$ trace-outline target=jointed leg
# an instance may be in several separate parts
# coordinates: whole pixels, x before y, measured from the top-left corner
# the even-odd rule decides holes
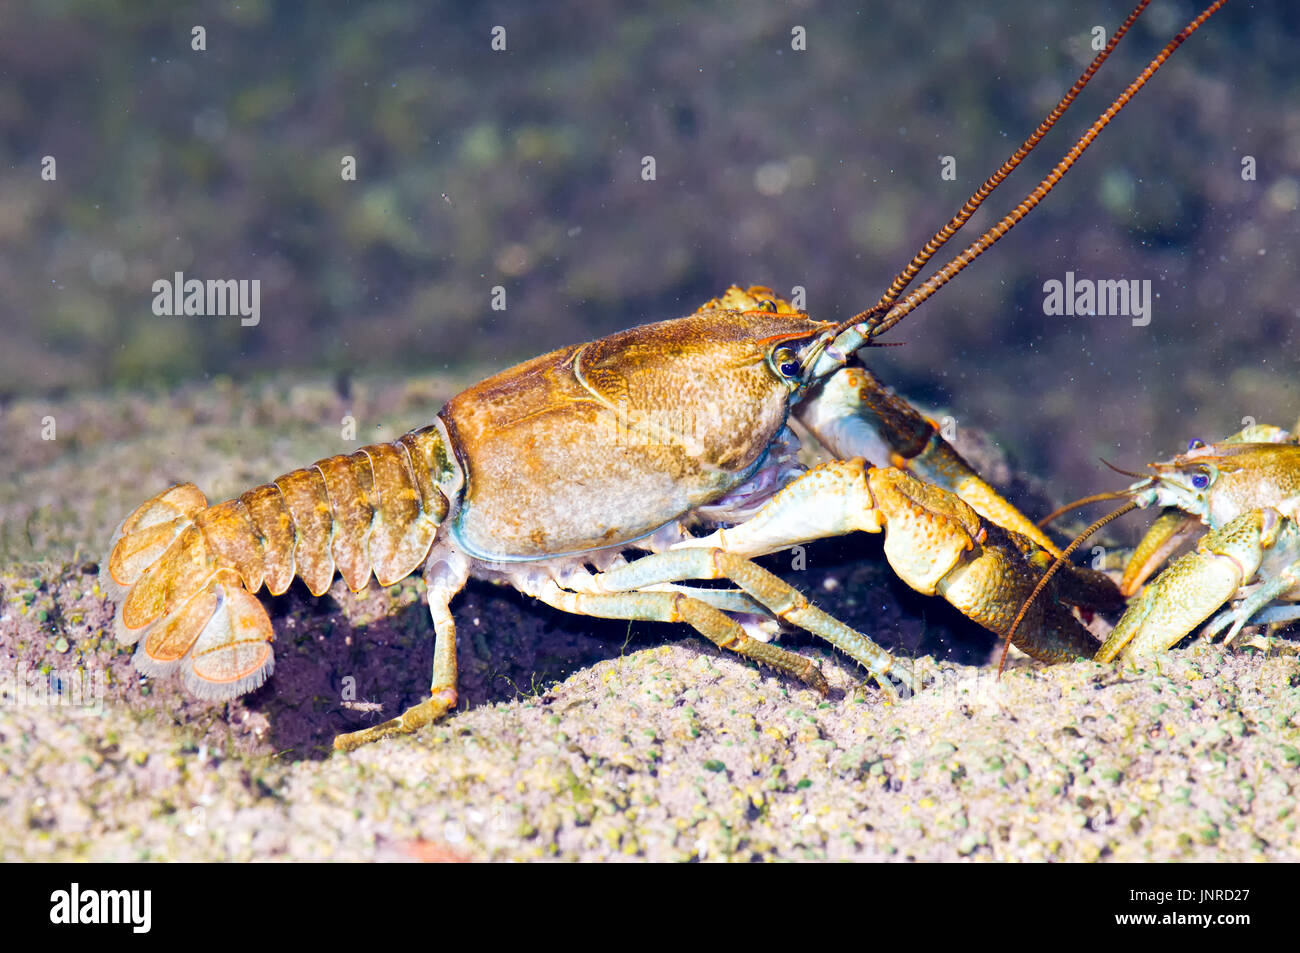
[[[439,553],[436,549],[426,565],[427,594],[435,633],[434,661],[430,697],[406,710],[401,716],[361,730],[336,736],[334,746],[336,750],[350,751],[370,742],[394,735],[410,733],[441,718],[456,706],[458,699],[457,689],[458,671],[456,652],[456,627],[449,605],[450,600],[463,586],[468,577],[468,562],[458,552]]]
[[[1300,585],[1300,561],[1287,567],[1279,573],[1263,582],[1243,599],[1240,605],[1223,611],[1205,626],[1202,637],[1210,640],[1231,622],[1231,627],[1225,639],[1226,644],[1231,645],[1236,642],[1243,626],[1253,623],[1262,624],[1271,622],[1288,621],[1300,617],[1300,607],[1293,605],[1265,608],[1276,598]]]
[[[563,590],[555,582],[546,582],[531,594],[554,607],[575,614],[607,618],[687,623],[720,648],[729,650],[796,677],[824,695],[829,691],[825,678],[815,663],[799,655],[750,637],[739,624],[717,609],[681,592],[652,591],[599,593],[580,593]]]
[[[886,676],[893,675],[910,689],[915,687],[910,667],[895,659],[865,636],[809,603],[797,589],[743,557],[718,549],[684,548],[646,556],[625,566],[593,577],[594,586],[609,592],[646,595],[645,587],[685,579],[727,579],[738,585],[756,601],[777,617],[823,638],[864,665],[888,691],[894,691]]]
[[[866,368],[846,367],[835,373],[799,411],[799,420],[839,459],[863,458],[879,467],[893,466],[924,484],[951,493],[990,524],[1029,541],[1053,558],[1061,553],[1053,541],[981,477],[944,437],[936,425],[884,386]],[[1062,601],[1095,609],[1120,609],[1123,605],[1113,582],[1104,574],[1090,569],[1068,565],[1058,574],[1054,592]]]
[[[716,548],[738,556],[752,556],[776,551],[804,541],[854,531],[885,532],[884,553],[898,576],[919,593],[940,595],[974,621],[1001,635],[1007,631],[1018,609],[1034,589],[1051,559],[1032,542],[985,521],[969,506],[946,489],[921,482],[902,470],[870,468],[859,459],[827,463],[806,473],[780,491],[750,520],[706,537],[682,542],[671,553],[690,547]],[[1056,662],[1092,657],[1097,644],[1062,603],[1073,604],[1077,595],[1068,576],[1059,586],[1055,581],[1034,605],[1030,619],[1017,630],[1016,645],[1037,659]],[[619,571],[618,584],[639,582],[640,560]],[[808,624],[808,629],[835,641],[831,634]],[[724,573],[746,588],[741,580]]]
[[[732,589],[709,589],[665,583],[660,585],[654,584],[636,588],[640,591],[654,591],[677,592],[698,600],[724,612],[731,613],[760,614],[766,615],[765,607],[742,590]],[[598,591],[575,587],[571,587],[578,591]]]

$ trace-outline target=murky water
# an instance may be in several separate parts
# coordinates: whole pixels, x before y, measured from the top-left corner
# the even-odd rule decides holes
[[[557,345],[684,313],[732,282],[805,289],[810,312],[838,319],[871,303],[897,269],[1031,130],[1091,58],[1094,28],[1114,29],[1127,3],[874,4],[865,9],[663,5],[635,15],[585,3],[499,5],[492,16],[454,4],[386,3],[335,15],[286,5],[247,4],[204,25],[203,48],[166,7],[116,17],[87,1],[56,17],[35,3],[0,36],[8,80],[0,97],[0,146],[10,167],[0,188],[7,343],[0,351],[0,395],[14,397],[293,372],[412,374],[473,366],[500,367]],[[1300,179],[1299,17],[1288,3],[1232,4],[1191,39],[1029,220],[888,337],[905,346],[871,353],[871,364],[906,394],[997,436],[1022,464],[1070,496],[1115,484],[1096,457],[1135,467],[1199,436],[1209,440],[1237,429],[1245,416],[1288,424],[1300,413],[1296,372]],[[1198,7],[1162,1],[1148,12],[1065,121],[988,207],[1002,215]],[[182,279],[260,281],[257,323],[235,316],[158,316],[155,282]],[[1045,282],[1076,280],[1150,282],[1148,318],[1045,314]],[[58,163],[56,181],[41,181],[44,155]]]

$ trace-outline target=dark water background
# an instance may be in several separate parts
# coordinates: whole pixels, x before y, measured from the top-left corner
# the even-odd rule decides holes
[[[688,312],[732,282],[806,287],[809,312],[839,319],[873,302],[889,278],[1037,123],[1089,61],[1091,28],[1115,29],[1130,7],[1124,2],[602,4],[598,3],[119,3],[0,3],[0,399],[269,375],[486,372],[563,344]],[[1032,217],[889,337],[905,346],[871,353],[872,366],[903,392],[997,436],[1025,468],[1054,482],[1063,497],[1117,484],[1095,457],[1133,467],[1183,446],[1190,435],[1213,439],[1239,428],[1244,417],[1290,425],[1299,414],[1300,232],[1300,15],[1294,2],[1232,2],[1186,44]],[[1158,0],[1079,103],[990,206],[998,216],[1012,206],[1200,4]],[[1070,271],[1095,279],[1150,279],[1157,297],[1149,327],[1118,317],[1045,317],[1042,283]],[[179,270],[188,277],[261,279],[261,324],[247,329],[234,317],[155,317],[151,284]],[[357,157],[358,181],[341,181],[341,156]],[[57,182],[39,178],[43,155],[57,157]],[[507,52],[490,50],[492,26],[505,26]],[[940,179],[942,155],[956,158],[956,182]],[[206,52],[190,49],[193,25],[206,27]],[[791,50],[792,27],[806,27],[807,51]],[[490,310],[491,288],[506,288],[507,310]],[[644,155],[655,156],[657,180],[641,180]],[[1253,155],[1258,178],[1243,182],[1240,162]]]

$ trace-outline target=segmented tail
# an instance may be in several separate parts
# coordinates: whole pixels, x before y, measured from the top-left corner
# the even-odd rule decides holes
[[[194,483],[178,484],[146,502],[125,519],[115,535],[100,574],[101,588],[118,603],[114,633],[121,644],[138,644],[133,664],[146,675],[164,675],[181,668],[187,690],[199,697],[221,702],[260,687],[273,671],[273,629],[264,607],[253,594],[264,585],[273,596],[284,592],[297,574],[314,596],[326,592],[337,568],[353,592],[365,587],[372,573],[384,587],[403,578],[422,565],[462,478],[444,429],[436,424],[408,434],[393,443],[365,447],[355,453],[328,458],[212,507]]]

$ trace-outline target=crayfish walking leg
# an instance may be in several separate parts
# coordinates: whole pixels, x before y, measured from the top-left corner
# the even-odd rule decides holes
[[[747,559],[722,549],[675,548],[671,551],[644,556],[627,565],[593,577],[593,587],[612,591],[633,590],[689,579],[726,579],[736,584],[764,609],[781,620],[802,628],[826,640],[865,666],[887,692],[896,694],[888,676],[896,677],[909,691],[916,687],[911,669],[860,633],[814,606],[795,588]],[[682,546],[694,546],[696,541],[688,541]],[[637,592],[637,596],[654,593]]]
[[[752,610],[753,606],[739,602],[733,593],[701,592],[698,597],[680,592],[649,591],[581,592],[567,591],[552,579],[530,583],[527,571],[520,574],[519,589],[562,611],[594,617],[669,622],[684,622],[718,646],[797,678],[824,695],[828,692],[826,680],[814,661],[751,637],[740,624],[707,602],[719,600],[729,609]],[[388,722],[335,738],[335,749],[348,751],[389,736],[412,732],[441,718],[457,704],[456,629],[448,603],[468,578],[470,565],[463,555],[450,547],[436,546],[425,566],[429,603],[436,636],[431,696]]]
[[[824,695],[829,691],[824,676],[814,662],[799,655],[752,638],[739,623],[701,599],[682,592],[658,591],[613,591],[606,593],[571,592],[561,589],[557,583],[549,581],[532,594],[551,606],[571,613],[607,618],[686,623],[721,648],[729,650],[796,677]]]
[[[425,567],[428,603],[435,631],[434,660],[430,696],[392,720],[360,730],[336,736],[334,746],[336,750],[351,751],[363,745],[392,735],[410,733],[436,721],[455,707],[458,701],[458,675],[455,622],[448,603],[469,579],[470,564],[460,552],[439,546],[430,554]]]
[[[676,548],[707,547],[746,557],[769,553],[818,538],[854,531],[885,532],[885,555],[898,576],[919,593],[940,595],[970,618],[994,632],[1005,634],[1018,608],[1036,585],[1050,557],[1030,541],[987,521],[950,491],[921,482],[900,469],[868,467],[861,458],[824,464],[804,474],[774,496],[753,518],[735,527],[678,544]],[[1060,593],[1034,603],[1035,618],[1020,628],[1016,646],[1039,660],[1058,662],[1091,657],[1097,647],[1092,638],[1060,601]],[[640,560],[625,571],[634,571]]]

